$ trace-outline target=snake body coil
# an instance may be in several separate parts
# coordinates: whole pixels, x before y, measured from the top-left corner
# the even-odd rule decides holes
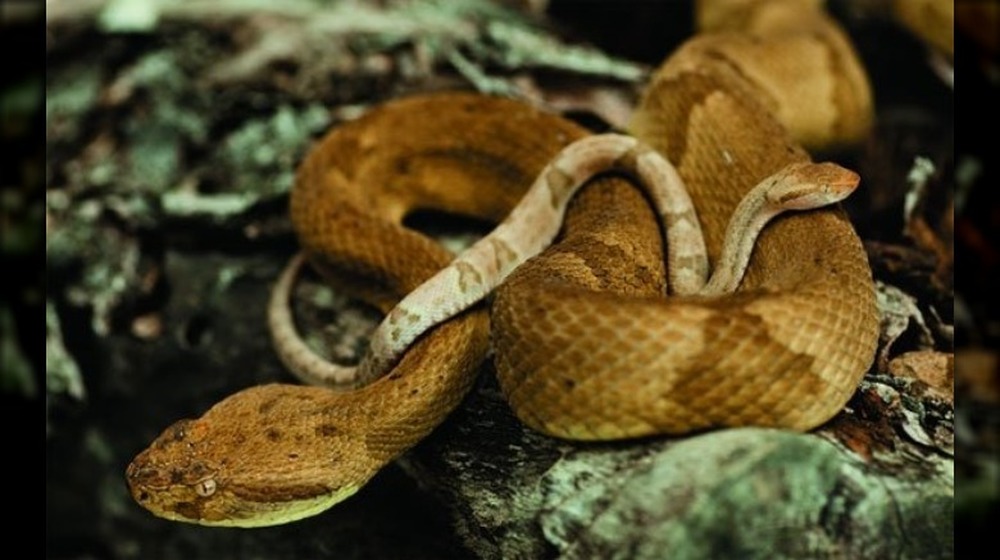
[[[518,268],[498,289],[491,310],[498,377],[516,415],[531,427],[567,439],[610,439],[751,424],[807,430],[825,421],[842,408],[872,360],[877,336],[877,318],[871,274],[860,242],[841,210],[833,208],[779,217],[760,234],[745,276],[734,294],[666,297],[666,278],[660,229],[644,197],[625,179],[610,176],[594,181],[571,202],[558,243]],[[387,375],[356,391],[338,392],[319,387],[274,384],[246,389],[218,403],[199,419],[177,422],[131,463],[127,475],[134,498],[159,516],[202,524],[252,526],[287,522],[317,513],[356,491],[384,465],[427,435],[462,400],[487,349],[490,330],[486,309],[477,305],[420,336]],[[413,209],[437,209],[500,222],[517,203],[526,188],[560,149],[587,134],[581,127],[518,102],[454,92],[394,101],[334,130],[313,149],[301,165],[290,205],[293,222],[309,262],[332,282],[345,287],[388,312],[397,301],[448,264],[452,256],[430,240],[399,225]],[[753,186],[783,169],[809,161],[787,130],[813,145],[854,140],[869,120],[870,96],[857,61],[839,30],[811,2],[734,2],[740,33],[701,34],[676,52],[652,79],[629,130],[674,163],[695,204],[710,262],[719,261],[725,229],[737,205]],[[731,25],[706,11],[700,16],[717,29]],[[802,103],[808,94],[809,112],[788,108]],[[794,21],[802,33],[785,33]]]

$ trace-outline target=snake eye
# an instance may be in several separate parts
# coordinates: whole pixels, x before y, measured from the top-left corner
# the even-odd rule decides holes
[[[195,486],[195,490],[198,495],[202,497],[207,497],[212,495],[216,491],[217,485],[214,479],[209,478],[198,482]]]

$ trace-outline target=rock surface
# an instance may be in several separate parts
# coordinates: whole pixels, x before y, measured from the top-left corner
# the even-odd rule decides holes
[[[662,558],[665,550],[674,558],[926,557],[927,552],[952,550],[954,465],[947,451],[895,436],[902,426],[890,426],[889,440],[861,445],[849,439],[858,429],[880,431],[903,401],[894,389],[868,382],[856,399],[877,391],[895,397],[878,421],[863,420],[853,411],[844,413],[814,435],[753,428],[718,431],[675,440],[658,439],[597,445],[562,442],[527,430],[515,420],[489,376],[459,411],[435,434],[401,461],[408,472],[439,496],[450,511],[465,543],[481,558]]]

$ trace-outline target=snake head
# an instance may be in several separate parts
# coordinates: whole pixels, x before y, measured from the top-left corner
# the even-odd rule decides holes
[[[861,181],[857,173],[833,163],[800,163],[788,165],[768,179],[773,185],[767,192],[768,201],[773,207],[783,210],[808,210],[840,202],[852,193]]]
[[[330,404],[328,389],[276,384],[254,387],[234,394],[214,406],[199,419],[179,421],[169,427],[128,465],[126,476],[132,496],[141,505],[159,517],[204,525],[253,527],[285,523],[318,513],[350,496],[373,475],[376,469],[363,449],[363,440],[351,435],[347,423]]]

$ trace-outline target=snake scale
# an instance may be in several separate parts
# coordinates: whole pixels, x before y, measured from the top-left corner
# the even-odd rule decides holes
[[[597,440],[686,433],[725,426],[758,425],[808,431],[841,410],[872,361],[878,332],[873,283],[862,244],[842,211],[835,207],[783,215],[762,230],[736,292],[710,295],[668,289],[661,228],[647,198],[628,178],[608,175],[592,180],[570,203],[556,242],[540,255],[517,267],[495,291],[491,309],[475,305],[420,335],[386,375],[354,391],[334,391],[327,387],[273,384],[248,388],[221,401],[199,418],[175,423],[133,460],[126,473],[135,500],[160,517],[203,524],[251,527],[289,522],[321,512],[357,491],[383,466],[426,436],[464,398],[492,339],[499,382],[517,417],[533,429],[567,439]],[[517,101],[464,93],[440,93],[395,100],[333,130],[312,149],[300,166],[291,199],[291,217],[308,262],[324,276],[386,312],[452,261],[453,256],[429,239],[400,225],[414,209],[435,209],[501,222],[560,149],[590,134],[580,126]],[[718,263],[728,222],[750,189],[783,170],[810,162],[805,149],[855,142],[870,126],[871,99],[867,81],[848,40],[817,2],[805,0],[728,0],[698,4],[700,33],[676,50],[652,77],[633,116],[629,132],[672,162],[693,202],[709,260]],[[282,358],[295,369],[302,366],[286,353]],[[397,315],[395,323],[421,320]]]

